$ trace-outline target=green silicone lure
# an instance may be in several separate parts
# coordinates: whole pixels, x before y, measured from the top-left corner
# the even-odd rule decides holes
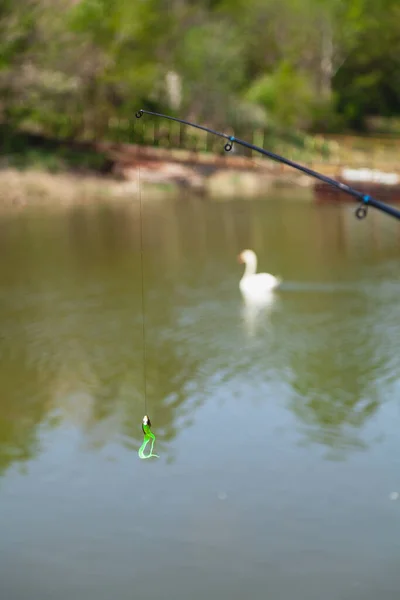
[[[159,457],[157,454],[153,453],[154,444],[156,439],[155,436],[151,430],[151,422],[148,416],[144,415],[142,422],[142,430],[144,435],[144,439],[142,444],[138,452],[140,459],[147,459],[153,457]],[[145,450],[150,441],[151,443],[150,451],[146,456]]]

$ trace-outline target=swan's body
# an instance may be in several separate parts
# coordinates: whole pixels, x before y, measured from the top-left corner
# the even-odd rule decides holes
[[[239,284],[240,289],[243,295],[250,298],[257,299],[265,298],[267,296],[274,290],[278,288],[281,283],[281,279],[268,273],[256,273],[257,267],[257,258],[255,253],[251,250],[244,250],[238,257],[239,262],[245,264],[245,270]]]

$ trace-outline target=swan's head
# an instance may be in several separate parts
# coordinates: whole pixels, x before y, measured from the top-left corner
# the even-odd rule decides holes
[[[257,258],[255,252],[249,249],[246,249],[241,252],[238,256],[238,262],[242,264],[250,265],[255,267],[257,263]]]

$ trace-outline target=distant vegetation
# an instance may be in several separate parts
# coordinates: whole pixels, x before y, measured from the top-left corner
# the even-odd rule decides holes
[[[274,136],[290,131],[302,136],[310,132],[377,131],[396,131],[400,117],[400,3],[396,0],[229,0],[145,0],[2,0],[0,7],[0,119],[10,130],[21,129],[70,140],[89,140],[144,141],[133,130],[134,112],[141,107],[176,114],[221,128],[233,127],[240,132],[256,128],[269,128]]]

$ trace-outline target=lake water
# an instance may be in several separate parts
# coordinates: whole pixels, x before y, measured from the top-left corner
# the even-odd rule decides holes
[[[97,207],[55,211],[28,209],[0,216],[0,390],[0,598],[6,600],[204,600],[211,597],[220,600],[392,600],[400,598],[400,224],[372,210],[365,221],[356,221],[353,206],[318,207],[293,200],[210,202],[188,199],[151,203],[144,196],[143,217],[146,383],[145,402],[139,206]],[[244,304],[238,286],[243,267],[237,263],[237,253],[248,247],[258,252],[259,270],[281,275],[285,285],[267,306],[256,308]],[[141,419],[147,410],[152,420],[159,458],[140,461]]]

